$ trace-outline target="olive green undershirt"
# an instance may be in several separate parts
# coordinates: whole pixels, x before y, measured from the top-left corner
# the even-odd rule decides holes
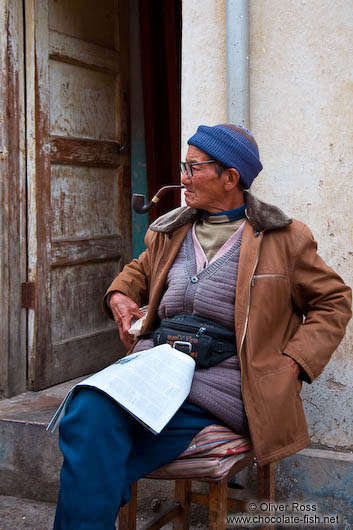
[[[244,221],[245,218],[234,221],[230,221],[226,215],[212,217],[211,216],[197,222],[196,227],[196,236],[202,247],[209,263],[217,252],[235,231],[238,230],[241,225]]]

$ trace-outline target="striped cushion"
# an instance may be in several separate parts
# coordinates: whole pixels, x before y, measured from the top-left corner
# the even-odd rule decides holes
[[[203,457],[222,457],[240,453],[249,450],[251,447],[251,443],[248,437],[242,435],[236,434],[229,428],[221,425],[210,425],[199,432],[192,440],[187,448],[178,458]]]
[[[220,479],[226,475],[233,465],[244,457],[243,453],[248,451],[252,448],[250,439],[244,436],[236,434],[228,428],[220,425],[211,425],[199,432],[193,439],[185,451],[175,460],[167,464],[149,475],[150,478],[169,479],[187,478]]]

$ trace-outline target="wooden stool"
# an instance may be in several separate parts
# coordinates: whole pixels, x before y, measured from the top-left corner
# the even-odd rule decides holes
[[[254,456],[252,450],[239,455],[237,460],[230,468],[222,478],[218,479],[203,478],[199,476],[187,476],[175,479],[175,488],[174,505],[167,511],[155,517],[152,522],[144,525],[140,530],[158,530],[173,520],[173,530],[189,530],[189,518],[191,503],[196,503],[201,505],[208,506],[208,530],[226,530],[226,520],[227,512],[247,512],[249,501],[239,500],[228,494],[233,485],[228,483],[230,478],[241,470],[253,464]],[[274,465],[270,464],[257,468],[257,501],[263,501],[274,502]],[[119,530],[136,530],[137,482],[132,487],[132,496],[130,502],[119,511]],[[208,494],[192,492],[192,480],[206,482],[210,485]],[[165,479],[171,480],[171,476],[163,476],[163,468],[152,473],[146,478]],[[261,526],[261,530],[274,530],[274,525]],[[222,461],[226,460],[223,456]]]

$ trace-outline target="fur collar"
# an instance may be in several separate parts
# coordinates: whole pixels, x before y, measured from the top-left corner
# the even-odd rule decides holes
[[[255,232],[267,231],[284,227],[292,223],[290,218],[286,216],[282,210],[275,206],[261,201],[249,192],[245,190],[244,195],[246,203],[246,216],[248,220],[253,227]],[[150,226],[151,231],[169,233],[173,232],[185,224],[194,222],[200,215],[200,210],[194,209],[187,206],[183,206],[166,213],[154,221]]]

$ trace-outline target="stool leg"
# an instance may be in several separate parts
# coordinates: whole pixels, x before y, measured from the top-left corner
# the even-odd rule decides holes
[[[177,518],[174,519],[173,526],[173,530],[189,530],[189,521],[190,507],[189,494],[191,490],[191,480],[175,480],[175,501],[179,503],[181,507],[181,511]]]
[[[228,491],[228,477],[226,477],[217,482],[211,482],[209,486],[209,530],[226,530],[227,503]]]
[[[137,498],[137,481],[131,485],[131,498],[128,504],[121,508],[119,512],[118,519],[118,526],[119,530],[136,530],[136,520]]]
[[[273,463],[262,466],[258,466],[257,479],[257,488],[258,500],[261,501],[275,502],[275,468]],[[270,525],[263,527],[259,530],[274,530],[274,525]]]

